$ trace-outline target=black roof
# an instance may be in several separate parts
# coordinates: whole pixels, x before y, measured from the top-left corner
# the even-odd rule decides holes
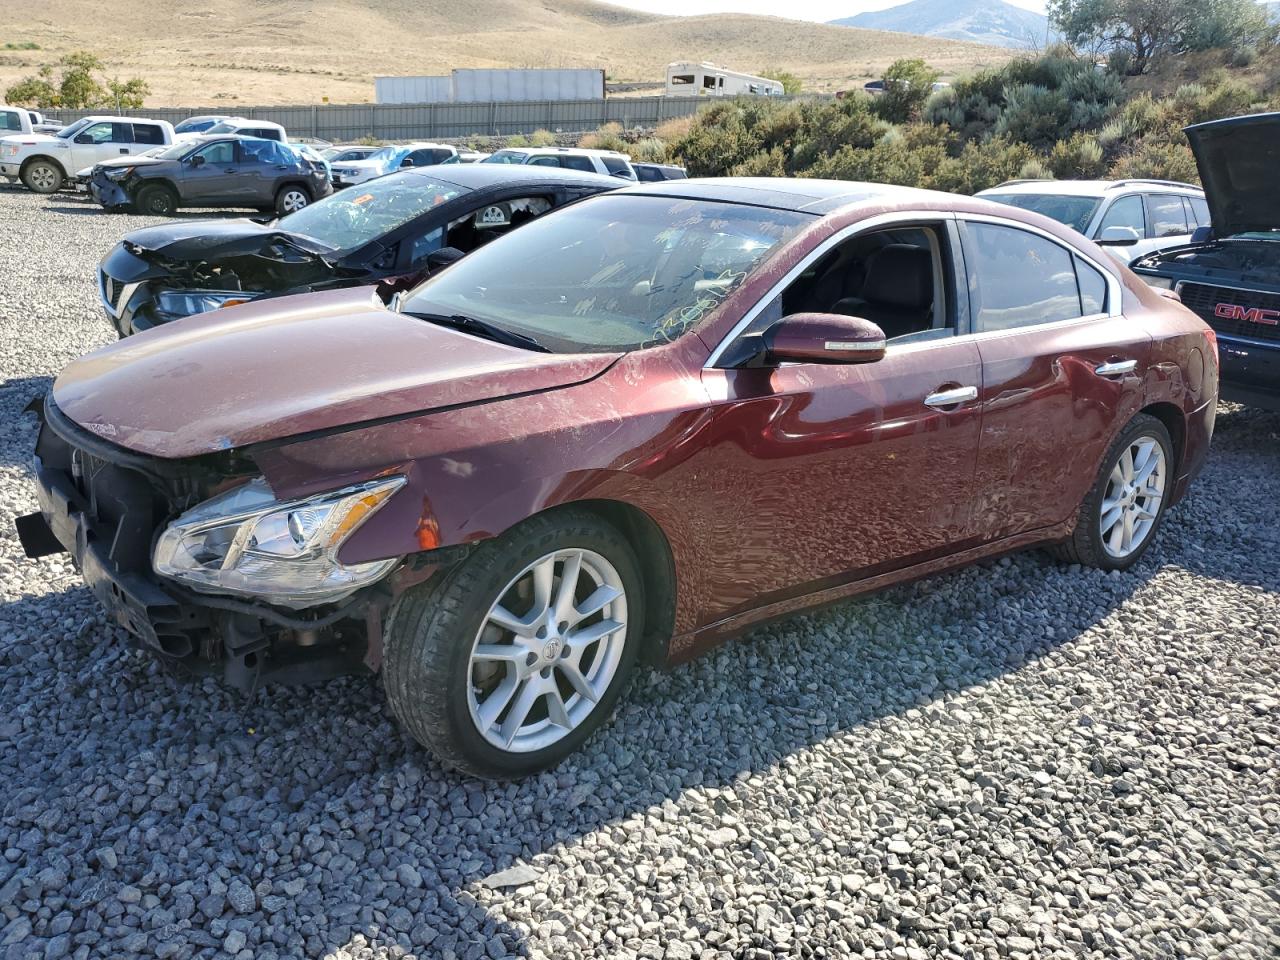
[[[888,203],[913,201],[924,204],[954,203],[954,196],[939,192],[884,184],[824,179],[727,177],[663,181],[630,187],[624,191],[629,194],[643,194],[743,204],[824,215],[845,206],[858,203]]]
[[[400,169],[400,173],[408,175],[424,175],[474,190],[511,185],[583,185],[601,188],[616,188],[627,182],[614,177],[553,167],[503,164],[455,163]]]

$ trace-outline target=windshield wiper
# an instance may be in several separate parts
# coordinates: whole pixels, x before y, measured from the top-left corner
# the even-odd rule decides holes
[[[460,314],[447,315],[402,311],[405,315],[449,327],[507,345],[538,352],[549,353],[552,351],[532,337],[509,330],[483,320]]]

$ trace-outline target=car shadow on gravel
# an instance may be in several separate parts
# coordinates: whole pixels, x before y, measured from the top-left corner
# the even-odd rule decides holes
[[[37,416],[23,411],[33,401],[43,397],[52,386],[53,378],[48,376],[13,377],[0,383],[0,419],[8,428],[0,432],[0,466],[29,466],[33,455],[38,423]]]
[[[61,870],[72,912],[105,912],[113,925],[136,891],[161,915],[190,921],[176,932],[187,954],[208,951],[235,930],[244,932],[254,953],[318,956],[392,942],[425,956],[527,956],[525,932],[491,916],[485,906],[526,886],[543,870],[559,868],[539,857],[590,834],[655,814],[690,790],[723,791],[861,727],[917,709],[945,711],[943,696],[997,679],[1072,639],[1113,611],[1155,571],[1153,564],[1125,576],[1075,572],[1028,553],[766,626],[678,670],[639,672],[613,721],[560,768],[518,783],[486,783],[450,773],[408,739],[392,719],[376,678],[348,678],[312,688],[263,690],[248,702],[213,680],[177,680],[162,673],[148,654],[132,649],[82,586],[0,607],[0,693],[17,708],[0,723],[0,776],[19,786],[2,808],[7,845],[22,852],[17,862],[0,861],[0,889],[26,901],[47,869]],[[1030,633],[1022,620],[1031,612],[1047,627]]]

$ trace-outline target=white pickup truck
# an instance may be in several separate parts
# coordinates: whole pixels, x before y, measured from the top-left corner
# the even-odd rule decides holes
[[[42,114],[37,111],[15,106],[0,106],[0,136],[16,134],[54,133],[62,128],[62,124],[46,120]]]
[[[173,127],[167,122],[126,117],[92,116],[75,121],[54,134],[24,133],[0,137],[0,177],[20,180],[32,191],[47,194],[54,193],[79,170],[109,159],[142,153],[155,147],[175,142]]]

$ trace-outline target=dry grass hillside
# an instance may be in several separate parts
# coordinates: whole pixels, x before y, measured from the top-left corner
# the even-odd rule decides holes
[[[613,80],[658,80],[672,59],[706,59],[742,70],[785,69],[803,77],[809,90],[835,90],[871,78],[899,56],[922,56],[949,76],[1005,61],[1011,53],[989,46],[773,18],[730,14],[680,18],[647,15],[592,0],[239,0],[134,0],[108,7],[98,0],[47,0],[0,25],[0,45],[36,42],[42,50],[0,50],[0,89],[67,51],[86,48],[104,58],[112,74],[144,77],[151,85],[150,105],[194,105],[371,101],[374,75],[446,73],[453,67],[525,67],[602,66]]]

